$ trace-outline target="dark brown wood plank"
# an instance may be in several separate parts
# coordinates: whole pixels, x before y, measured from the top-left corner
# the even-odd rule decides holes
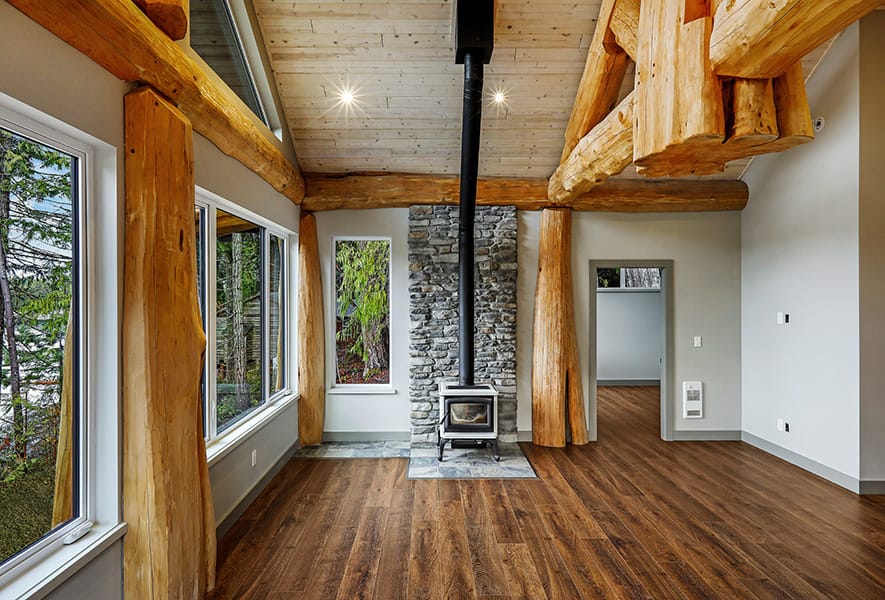
[[[408,564],[410,559],[410,549],[412,514],[412,507],[414,500],[414,489],[396,489],[392,497],[388,519],[381,545],[378,572],[375,589],[375,597],[379,599],[397,600],[407,598],[407,592],[409,576],[408,570],[403,566]]]
[[[488,508],[485,503],[485,497],[472,482],[465,482],[459,488],[470,552],[470,560],[476,585],[477,593],[481,596],[506,595],[508,588],[507,580],[504,573],[502,559],[490,520],[487,516]]]
[[[659,398],[656,388],[601,388],[598,415],[600,441],[587,446],[556,449],[523,446],[540,480],[407,480],[407,460],[335,460],[293,459],[220,542],[218,588],[209,598],[373,597],[379,600],[426,598],[598,598],[885,598],[885,497],[859,497],[740,442],[665,443],[658,438]]]

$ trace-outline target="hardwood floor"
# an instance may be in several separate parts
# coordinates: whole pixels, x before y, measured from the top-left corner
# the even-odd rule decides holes
[[[406,459],[352,460],[292,459],[220,542],[217,588],[210,598],[332,599],[503,598],[885,598],[885,496],[860,497],[740,442],[662,442],[658,437],[658,393],[656,388],[600,388],[598,443],[559,450],[522,445],[540,478],[536,480],[408,481]]]

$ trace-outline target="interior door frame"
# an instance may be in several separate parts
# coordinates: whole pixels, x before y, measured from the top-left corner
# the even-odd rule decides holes
[[[671,442],[674,438],[675,398],[674,377],[673,294],[674,260],[602,260],[590,259],[589,264],[590,289],[589,308],[589,373],[588,424],[591,439],[597,439],[597,346],[596,342],[597,326],[597,269],[625,267],[630,268],[661,268],[661,280],[663,335],[663,349],[661,366],[660,395],[660,438]]]

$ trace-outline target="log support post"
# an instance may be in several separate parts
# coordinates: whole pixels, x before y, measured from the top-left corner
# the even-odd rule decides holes
[[[124,591],[127,599],[164,598],[199,599],[214,586],[216,551],[215,523],[202,424],[201,379],[205,341],[198,304],[196,268],[192,126],[185,116],[152,88],[143,87],[125,96],[125,163],[126,225],[123,320],[123,516],[129,528],[124,540]]]
[[[571,225],[572,211],[568,209],[544,209],[541,214],[538,274],[534,314],[532,380],[532,418],[533,442],[540,446],[563,447],[566,442],[566,429],[570,430],[572,443],[578,445],[588,443],[580,365],[577,344],[571,269]]]
[[[314,215],[305,212],[301,215],[299,233],[298,342],[298,373],[299,389],[301,396],[298,415],[300,444],[304,447],[317,445],[322,442],[325,406],[325,360],[323,298],[316,224]]]

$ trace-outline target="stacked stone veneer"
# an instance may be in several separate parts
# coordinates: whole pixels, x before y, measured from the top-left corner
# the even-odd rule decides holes
[[[458,380],[458,221],[458,206],[411,206],[409,215],[410,323],[410,371],[411,437],[413,442],[435,441],[439,414],[438,382]],[[516,372],[517,216],[515,207],[479,207],[475,214],[475,383],[493,383],[498,390],[498,430],[501,441],[516,441]]]

